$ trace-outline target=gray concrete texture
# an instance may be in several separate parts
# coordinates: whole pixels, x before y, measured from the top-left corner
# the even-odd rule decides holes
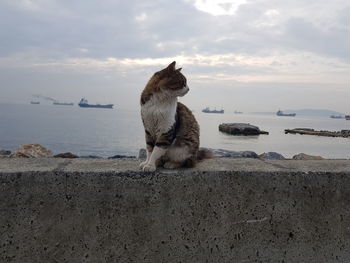
[[[160,170],[154,173],[145,173],[138,171],[138,160],[62,159],[0,159],[0,262],[350,262],[350,160],[301,161],[287,160],[223,159],[207,160],[194,169],[178,170]]]

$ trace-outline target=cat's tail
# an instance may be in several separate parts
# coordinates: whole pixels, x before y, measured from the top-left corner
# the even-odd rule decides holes
[[[189,168],[193,168],[199,162],[205,159],[213,158],[214,156],[214,155],[210,150],[203,148],[202,148],[197,152],[197,156],[186,159],[183,164],[183,167]]]
[[[214,154],[210,151],[209,150],[204,148],[200,148],[197,154],[197,161],[203,161],[205,159],[209,159],[214,157]]]
[[[214,154],[209,150],[205,148],[200,148],[197,154],[197,161],[201,161],[205,159],[209,159],[214,157]]]

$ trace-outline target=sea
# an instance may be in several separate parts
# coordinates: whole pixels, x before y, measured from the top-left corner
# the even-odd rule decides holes
[[[65,106],[45,104],[34,105],[16,104],[0,104],[0,149],[13,151],[23,144],[32,143],[37,143],[49,149],[55,154],[66,152],[71,152],[80,156],[96,156],[106,158],[116,155],[137,156],[140,148],[145,148],[144,133],[139,109],[131,110],[115,108],[111,109],[80,108],[76,105],[72,106]],[[325,158],[336,159],[350,159],[350,138],[339,138],[285,134],[283,129],[302,128],[310,128],[321,130],[337,131],[350,128],[350,122],[343,119],[332,119],[328,117],[303,116],[289,117],[279,117],[275,115],[249,114],[235,114],[227,111],[223,114],[213,114],[203,113],[199,110],[193,112],[200,126],[200,141],[202,147],[239,151],[253,151],[259,154],[266,152],[278,152],[288,159],[299,153],[319,155]],[[220,123],[248,123],[258,126],[261,130],[268,131],[270,135],[248,136],[233,136],[222,133],[217,129]]]

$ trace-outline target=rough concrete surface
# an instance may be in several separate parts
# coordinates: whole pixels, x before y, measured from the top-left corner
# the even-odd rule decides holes
[[[50,159],[0,159],[0,262],[350,262],[350,160],[297,161],[293,160],[220,159],[207,160],[194,169],[172,171],[163,169],[153,173],[143,173],[138,170],[138,160]]]

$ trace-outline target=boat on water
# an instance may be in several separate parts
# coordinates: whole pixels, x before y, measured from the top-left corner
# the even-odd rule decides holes
[[[114,105],[115,104],[89,104],[87,100],[84,98],[82,98],[79,103],[78,105],[81,107],[86,108],[105,108],[112,109]]]
[[[53,105],[71,106],[75,105],[73,104],[75,103],[68,103],[55,101],[54,100]]]
[[[350,115],[346,115],[345,118],[346,120],[350,120]]]
[[[343,116],[339,115],[331,115],[330,118],[336,119],[340,119],[345,118]]]
[[[37,105],[41,103],[38,101],[31,101],[30,104],[32,104]]]
[[[235,110],[234,113],[235,114],[243,114],[243,112]]]
[[[284,116],[295,117],[296,115],[296,113],[292,113],[286,114],[288,113],[283,113],[283,111],[279,110],[278,110],[276,114],[278,116]]]
[[[223,114],[224,112],[224,110],[223,109],[219,110],[214,109],[216,110],[211,110],[209,109],[211,108],[207,107],[201,111],[204,113],[218,113]]]

